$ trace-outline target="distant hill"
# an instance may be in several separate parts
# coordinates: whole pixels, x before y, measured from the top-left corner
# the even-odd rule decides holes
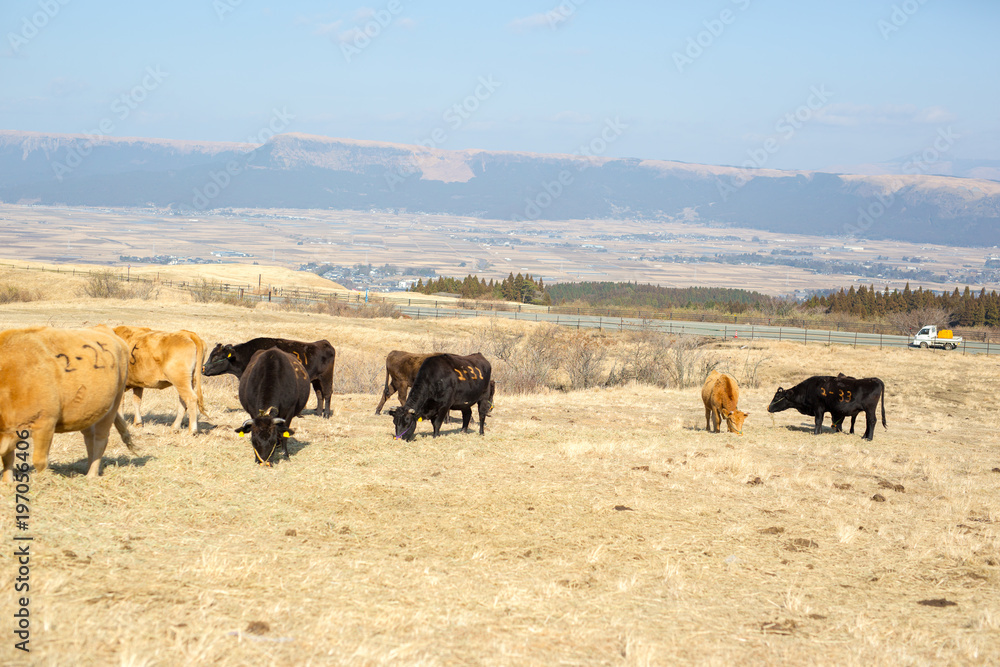
[[[371,209],[393,209],[516,220],[632,217],[699,221],[780,232],[891,239],[959,245],[1000,245],[1000,181],[930,175],[842,175],[820,172],[757,170],[630,158],[586,158],[581,156],[472,150],[452,151],[397,144],[293,134],[276,135],[264,145],[62,135],[0,131],[0,200],[7,202],[102,206],[160,206],[185,211],[225,207]]]

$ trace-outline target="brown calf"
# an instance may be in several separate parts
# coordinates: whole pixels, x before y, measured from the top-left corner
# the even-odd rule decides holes
[[[702,389],[702,396],[705,408],[706,422],[706,429],[710,432],[721,432],[721,422],[723,418],[726,422],[729,432],[742,434],[743,422],[749,414],[738,410],[739,387],[737,381],[730,375],[713,370],[707,377]]]
[[[205,344],[197,334],[186,330],[172,332],[156,331],[146,327],[137,327],[122,325],[114,328],[114,332],[125,341],[129,350],[127,388],[133,390],[134,425],[142,427],[141,402],[144,388],[161,389],[174,386],[178,393],[178,408],[172,427],[179,430],[186,410],[188,417],[190,434],[196,434],[198,413],[207,414],[203,402],[200,371],[205,355]]]
[[[379,415],[385,403],[393,393],[398,393],[398,399],[401,404],[405,403],[409,389],[413,384],[420,366],[432,354],[416,354],[397,350],[389,352],[386,358],[386,380],[382,397],[374,413]]]

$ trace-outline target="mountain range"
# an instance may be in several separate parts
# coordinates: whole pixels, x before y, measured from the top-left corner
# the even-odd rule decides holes
[[[611,218],[690,221],[781,232],[989,247],[1000,242],[1000,182],[984,178],[885,173],[892,165],[870,165],[870,173],[854,174],[738,168],[656,160],[476,150],[445,150],[411,145],[332,138],[293,133],[276,135],[263,144],[170,140],[0,131],[0,202],[120,207],[143,206],[169,207],[184,213],[221,208],[388,209],[524,221]],[[997,172],[980,164],[972,171],[990,176]]]

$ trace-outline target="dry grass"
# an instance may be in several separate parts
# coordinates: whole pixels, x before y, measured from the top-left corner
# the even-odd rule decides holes
[[[1000,660],[1000,480],[1000,414],[983,408],[982,396],[995,394],[998,359],[928,352],[777,343],[746,349],[729,340],[706,349],[743,382],[740,371],[752,365],[759,387],[743,386],[741,408],[750,412],[744,436],[706,433],[699,391],[629,383],[615,388],[511,395],[500,386],[485,438],[459,434],[454,423],[436,440],[423,429],[410,445],[392,440],[390,418],[372,415],[382,380],[381,360],[390,349],[470,351],[484,342],[485,321],[361,319],[172,301],[165,296],[154,302],[90,300],[12,304],[0,307],[0,325],[126,323],[195,330],[211,345],[265,335],[331,340],[339,352],[334,417],[327,421],[308,413],[296,422],[291,461],[266,470],[254,465],[249,445],[231,432],[242,420],[233,377],[207,378],[203,389],[211,417],[196,438],[170,430],[176,395],[149,390],[143,405],[150,422],[135,438],[141,452],[132,459],[113,435],[101,480],[85,480],[84,449],[79,434],[56,435],[50,472],[35,478],[32,489],[32,654],[13,652],[10,593],[4,597],[0,663],[45,665],[498,664],[997,664]],[[878,428],[872,444],[850,435],[810,435],[811,420],[798,414],[764,412],[775,387],[838,371],[886,380],[889,430]],[[0,533],[12,545],[13,497],[2,489]],[[0,587],[13,591],[12,549],[2,549]],[[604,333],[610,363],[630,341]],[[547,336],[545,329],[510,322],[512,336]],[[940,597],[958,604],[939,608],[917,604]]]

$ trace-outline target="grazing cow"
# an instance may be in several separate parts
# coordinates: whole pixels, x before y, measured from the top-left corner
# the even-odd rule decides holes
[[[872,441],[877,420],[876,410],[881,400],[882,424],[887,429],[884,405],[885,384],[878,378],[866,378],[858,379],[842,375],[840,376],[814,376],[787,390],[778,388],[768,408],[769,414],[792,408],[815,418],[815,434],[820,434],[825,413],[830,412],[835,431],[841,430],[844,418],[852,416],[852,434],[854,421],[859,412],[866,412],[866,430],[863,438]]]
[[[484,434],[485,419],[492,406],[491,364],[479,353],[466,356],[447,354],[432,355],[425,360],[418,372],[406,402],[401,406],[390,409],[389,414],[393,416],[396,439],[414,440],[416,423],[426,418],[432,421],[434,438],[439,435],[442,424],[450,409],[462,410],[463,420],[462,431],[467,433],[472,414],[471,405],[478,405],[480,435]]]
[[[317,402],[316,414],[328,419],[332,414],[330,406],[332,394],[335,359],[335,348],[326,340],[321,340],[310,343],[278,338],[257,338],[237,345],[217,344],[204,366],[203,372],[207,377],[230,373],[240,378],[252,357],[257,351],[275,348],[295,356],[305,369],[316,394]]]
[[[28,468],[16,443],[29,439],[33,442],[33,461],[36,472],[47,468],[49,448],[54,433],[79,431],[83,433],[88,456],[88,477],[98,477],[111,426],[115,426],[127,447],[133,447],[125,422],[117,413],[125,390],[128,362],[128,350],[124,342],[107,327],[75,330],[35,327],[3,331],[0,335],[0,456],[3,462],[2,481],[10,483],[16,457],[23,462],[17,464],[18,479]]]
[[[130,352],[126,388],[133,391],[134,426],[142,426],[141,404],[144,388],[163,389],[173,385],[178,391],[178,405],[176,417],[172,425],[173,429],[180,429],[185,412],[188,414],[189,430],[192,435],[197,433],[198,411],[208,416],[203,403],[200,368],[204,362],[205,344],[197,334],[186,330],[172,332],[156,331],[146,327],[135,327],[122,325],[114,328],[114,332],[126,342]]]
[[[412,386],[421,365],[432,354],[418,354],[397,350],[389,352],[386,358],[386,379],[382,397],[374,414],[379,415],[385,403],[391,396],[396,392],[401,406],[406,401],[408,390]]]
[[[284,457],[288,460],[287,438],[295,433],[291,428],[291,420],[305,408],[311,394],[309,377],[304,367],[295,356],[275,348],[255,352],[240,378],[239,389],[239,399],[242,406],[250,415],[243,425],[235,430],[241,437],[249,433],[255,457],[259,464],[270,466],[272,455],[280,442]]]
[[[729,432],[742,435],[743,422],[750,414],[738,410],[739,389],[737,381],[730,375],[714,370],[707,377],[702,389],[702,396],[705,408],[706,422],[706,430],[710,432],[721,432],[721,420],[726,421]]]

